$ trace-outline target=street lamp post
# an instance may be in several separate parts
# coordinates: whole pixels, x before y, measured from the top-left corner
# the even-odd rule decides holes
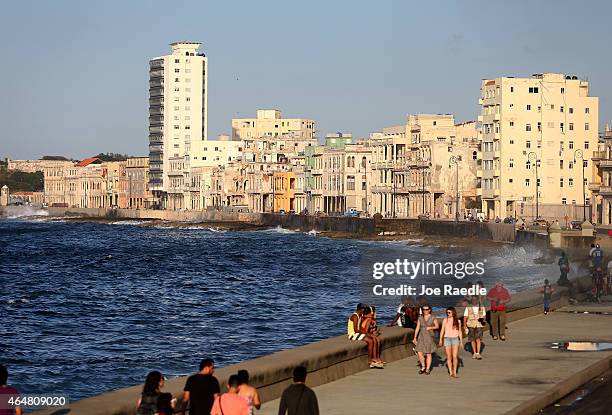
[[[450,157],[449,162],[449,167],[451,167],[450,165],[454,164],[456,168],[456,200],[455,217],[455,221],[459,221],[459,211],[460,207],[459,196],[459,174],[458,169],[459,165],[459,161],[461,161],[461,156],[456,156],[454,155]]]
[[[584,157],[583,152],[581,149],[577,149],[574,153],[574,164],[576,164],[576,159],[580,159],[582,166],[582,186],[583,218],[583,222],[587,221],[586,220],[586,196],[585,192],[584,173]]]
[[[538,171],[538,165],[539,161],[536,153],[532,151],[528,153],[528,158],[529,160],[534,162],[535,166],[535,170],[536,180],[535,184],[536,202],[536,220],[539,219],[539,200]]]

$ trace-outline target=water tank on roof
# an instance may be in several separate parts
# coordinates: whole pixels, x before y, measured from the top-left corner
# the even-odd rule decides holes
[[[572,80],[578,80],[578,77],[576,76],[572,76]]]
[[[570,77],[569,75],[564,78],[567,80],[571,80],[571,75]]]

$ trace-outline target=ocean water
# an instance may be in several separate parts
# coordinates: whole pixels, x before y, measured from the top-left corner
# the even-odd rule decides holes
[[[544,277],[557,276],[557,266],[537,260],[543,253],[533,249],[503,245],[473,247],[463,246],[441,248],[420,245],[422,241],[380,242],[333,239],[280,229],[246,232],[220,231],[197,225],[177,228],[167,224],[153,226],[137,221],[107,223],[85,222],[34,216],[0,220],[0,362],[10,369],[10,382],[23,393],[45,393],[66,394],[73,400],[140,383],[148,372],[155,369],[170,377],[193,373],[201,357],[209,356],[222,366],[345,333],[347,317],[360,299],[360,275],[363,271],[363,251],[398,254],[414,259],[467,258],[486,258],[487,272],[483,279],[488,287],[500,277],[513,292],[540,285]],[[395,307],[386,305],[379,308],[378,316],[384,325],[393,316]],[[432,304],[439,307],[450,305],[432,298]]]

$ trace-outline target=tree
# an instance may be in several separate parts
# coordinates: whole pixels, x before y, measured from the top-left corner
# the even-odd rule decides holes
[[[50,155],[46,155],[41,158],[43,160],[52,160],[65,161],[69,161],[71,160],[63,156],[56,156]]]
[[[106,153],[100,153],[92,157],[94,157],[100,159],[100,160],[108,162],[113,161],[123,161],[130,157],[130,156],[117,153],[108,152]]]

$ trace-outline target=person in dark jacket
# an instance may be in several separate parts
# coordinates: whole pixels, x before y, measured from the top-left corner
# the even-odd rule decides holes
[[[293,372],[293,384],[288,387],[283,391],[278,412],[279,415],[319,415],[318,401],[313,390],[305,385],[307,370],[304,366],[297,366]]]

